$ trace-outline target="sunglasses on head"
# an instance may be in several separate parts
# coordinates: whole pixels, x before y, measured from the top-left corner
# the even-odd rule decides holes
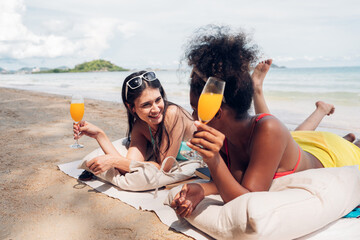
[[[132,78],[126,83],[125,96],[127,101],[128,88],[130,88],[133,90],[141,86],[143,82],[143,80],[145,80],[149,82],[152,81],[157,80],[157,78],[155,72],[146,72],[138,76]]]

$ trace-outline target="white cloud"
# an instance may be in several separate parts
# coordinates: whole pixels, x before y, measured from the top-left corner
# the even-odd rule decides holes
[[[125,23],[118,23],[117,29],[126,37],[124,38],[129,38],[135,35],[136,30],[139,28],[139,24],[134,22],[127,22]]]
[[[72,29],[72,23],[68,20],[64,19],[60,20],[56,19],[50,19],[47,21],[42,23],[42,27],[45,32],[49,32],[51,33],[55,31],[59,33],[59,32],[62,33],[67,32]]]
[[[113,18],[81,19],[75,22],[70,22],[69,20],[47,19],[47,21],[42,23],[47,33],[37,34],[29,30],[23,21],[23,14],[27,11],[23,0],[1,0],[0,10],[0,58],[11,58],[20,59],[36,57],[51,58],[70,56],[83,58],[86,57],[95,58],[100,56],[103,51],[109,47],[108,43],[115,33],[119,32],[126,37],[133,35],[133,32],[136,27],[133,23],[123,23],[118,20]]]

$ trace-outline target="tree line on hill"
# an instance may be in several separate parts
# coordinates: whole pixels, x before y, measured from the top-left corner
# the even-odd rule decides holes
[[[65,66],[63,66],[56,68],[52,69],[46,68],[41,68],[35,67],[37,68],[24,67],[18,70],[7,70],[3,68],[0,67],[0,73],[3,74],[9,74],[22,73],[26,74],[33,73],[56,73],[77,72],[97,72],[118,71],[127,71],[129,70],[118,66],[114,64],[109,61],[98,59],[99,60],[94,60],[89,62],[85,62],[77,65],[73,68],[72,69]]]
[[[62,68],[58,68],[47,70],[39,71],[33,73],[56,73],[75,72],[99,72],[104,71],[102,72],[109,71],[128,71],[128,69],[123,68],[113,64],[109,61],[108,61],[100,59],[99,60],[95,60],[76,65],[73,69]]]

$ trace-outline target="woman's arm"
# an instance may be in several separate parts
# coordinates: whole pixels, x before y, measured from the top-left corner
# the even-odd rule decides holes
[[[253,134],[250,151],[250,159],[241,184],[236,180],[230,172],[221,157],[219,151],[224,140],[224,135],[215,129],[196,121],[199,131],[191,141],[190,147],[197,151],[202,155],[210,170],[212,178],[224,202],[228,202],[237,197],[246,193],[256,191],[266,191],[270,188],[274,175],[278,168],[287,144],[289,132],[276,118],[272,117],[268,119],[259,121]],[[198,147],[200,144],[203,148]]]
[[[113,167],[118,169],[122,174],[129,172],[129,167],[132,160],[141,161],[145,161],[147,146],[147,140],[143,133],[143,127],[139,122],[135,122],[131,137],[132,140],[126,156],[122,156],[116,149],[103,131],[99,130],[97,135],[95,137],[105,154],[101,156],[94,158],[87,162],[87,165],[92,172],[96,175],[105,171]],[[159,164],[155,162],[150,162],[159,168],[160,168]],[[89,130],[83,129],[87,132]]]
[[[266,191],[270,188],[274,175],[278,168],[284,151],[286,147],[287,131],[277,119],[273,118],[266,121],[262,120],[254,133],[250,151],[251,151],[250,161],[241,183],[236,180],[227,167],[219,153],[223,143],[225,136],[217,130],[210,127],[197,121],[194,123],[198,127],[198,131],[188,145],[193,149],[199,152],[209,167],[213,181],[205,184],[190,184],[184,185],[183,189],[176,195],[171,205],[181,217],[185,217],[189,216],[199,203],[206,195],[219,193],[225,203],[230,201],[239,196],[249,192],[258,191]]]
[[[76,124],[75,123],[73,127],[75,140],[76,139],[78,139],[84,135],[88,136],[95,139],[104,152],[105,154],[109,154],[117,156],[121,156],[115,148],[103,130],[96,126],[86,121],[81,121],[78,125]]]
[[[188,142],[188,146],[201,154],[205,162],[207,163],[210,170],[213,181],[205,183],[195,183],[185,184],[180,192],[177,193],[170,206],[175,209],[176,213],[182,217],[188,217],[196,207],[198,203],[202,201],[205,196],[213,194],[220,194],[225,203],[236,197],[239,191],[243,194],[249,192],[237,182],[230,172],[219,154],[219,150],[221,149],[224,139],[224,135],[216,130],[196,121],[195,124],[198,128],[198,132],[194,135],[195,139],[191,139],[191,142]],[[213,149],[213,151],[208,151],[209,147]],[[200,144],[202,148],[198,147]]]
[[[186,217],[189,216],[199,203],[203,200],[205,196],[213,194],[219,194],[215,184],[212,182],[208,182],[206,183],[194,183],[184,184],[180,192],[176,194],[170,206],[175,209],[176,213],[182,217]]]
[[[296,164],[299,152],[297,144],[293,141],[289,131],[279,120],[272,116],[269,116],[258,121],[254,130],[251,143],[249,145],[249,149],[250,159],[242,180],[241,184],[251,192],[258,191],[268,191],[272,183],[275,174],[281,166],[282,159],[286,159],[287,164],[283,164],[284,171],[291,170]]]
[[[223,134],[215,129],[197,121],[195,121],[198,131],[191,140],[188,144],[188,146],[196,151],[201,155],[208,166],[214,183],[220,194],[224,202],[230,201],[238,196],[239,196],[250,191],[242,186],[233,176],[226,165],[219,152],[223,144],[225,138],[224,134]]]

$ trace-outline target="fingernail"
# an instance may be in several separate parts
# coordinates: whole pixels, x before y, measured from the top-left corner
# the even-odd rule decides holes
[[[195,126],[199,126],[200,124],[200,122],[196,120],[194,123]]]

